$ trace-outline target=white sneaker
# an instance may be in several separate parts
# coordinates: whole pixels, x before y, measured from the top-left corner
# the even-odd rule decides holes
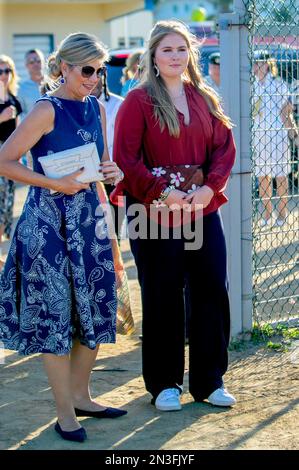
[[[174,411],[181,410],[182,407],[180,401],[180,391],[176,388],[169,388],[161,391],[159,395],[157,397],[155,401],[155,405],[158,410],[165,411]]]
[[[236,404],[236,399],[224,388],[222,387],[217,389],[212,393],[211,393],[207,399],[212,405],[225,407],[228,406],[232,406]]]

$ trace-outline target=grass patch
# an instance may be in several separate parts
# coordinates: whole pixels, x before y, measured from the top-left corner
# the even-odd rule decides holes
[[[288,351],[288,346],[291,345],[292,341],[299,339],[299,327],[289,327],[285,324],[279,324],[274,327],[270,324],[265,324],[261,326],[254,324],[251,332],[244,333],[244,334],[232,339],[229,346],[229,351],[241,351],[253,345],[260,345],[265,348],[279,352],[284,352]]]

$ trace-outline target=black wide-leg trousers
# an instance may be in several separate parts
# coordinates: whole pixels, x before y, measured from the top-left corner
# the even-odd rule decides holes
[[[183,384],[184,366],[185,332],[184,289],[187,282],[189,293],[190,323],[189,338],[189,390],[196,401],[201,401],[223,384],[222,377],[227,370],[228,358],[227,351],[230,329],[230,317],[228,291],[226,249],[222,223],[219,211],[203,216],[203,243],[201,248],[194,250],[185,249],[185,239],[130,239],[131,248],[137,266],[139,283],[141,288],[143,316],[142,367],[146,389],[155,397],[165,388],[172,388]]]

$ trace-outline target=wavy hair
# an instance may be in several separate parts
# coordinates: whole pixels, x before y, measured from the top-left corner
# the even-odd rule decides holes
[[[141,78],[139,87],[145,87],[154,105],[154,114],[160,125],[161,131],[163,131],[166,125],[171,136],[179,137],[180,129],[178,117],[176,109],[167,90],[166,84],[161,76],[156,77],[154,67],[154,59],[156,50],[163,38],[169,34],[178,34],[185,40],[189,54],[189,59],[187,67],[182,78],[184,83],[188,83],[192,84],[199,94],[203,97],[207,104],[212,115],[218,118],[227,128],[232,128],[232,123],[229,117],[225,115],[221,106],[219,98],[215,91],[205,83],[198,65],[199,61],[199,44],[195,37],[188,29],[184,23],[176,20],[158,21],[151,31],[148,46],[146,51],[142,58],[140,69],[141,69]]]
[[[63,61],[69,65],[85,65],[94,60],[99,59],[106,63],[109,57],[107,48],[104,45],[96,36],[82,32],[74,33],[69,35],[62,41],[57,50],[57,51],[51,54],[48,59],[48,64],[49,76],[52,80],[57,81],[62,76],[61,65]]]
[[[14,61],[8,56],[3,54],[4,55],[0,55],[0,64],[8,64],[9,68],[12,70],[11,74],[11,78],[9,82],[8,83],[8,92],[12,95],[16,96],[17,93],[18,85],[19,78],[16,72],[16,69]]]

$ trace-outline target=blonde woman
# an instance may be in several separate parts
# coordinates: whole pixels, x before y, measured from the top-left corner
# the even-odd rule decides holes
[[[292,104],[289,100],[289,90],[287,85],[281,78],[277,77],[277,67],[276,60],[270,56],[269,52],[265,50],[255,51],[253,69],[255,78],[253,85],[253,98],[254,102],[253,117],[253,143],[255,155],[254,161],[255,171],[259,184],[259,193],[263,206],[263,211],[260,223],[262,227],[269,226],[272,220],[273,210],[272,197],[273,189],[272,178],[276,179],[278,202],[277,206],[278,212],[274,225],[283,226],[287,218],[288,186],[288,175],[291,171],[291,156],[288,133],[291,130],[299,134],[294,120]]]
[[[11,58],[5,55],[0,55],[0,147],[8,138],[16,128],[18,121],[18,116],[22,111],[21,105],[16,97],[18,79],[15,68],[15,64]],[[13,215],[13,211],[15,187],[14,182],[10,179],[0,176],[0,246],[1,248],[2,236],[5,234],[8,239],[10,237]]]
[[[143,375],[147,389],[152,395],[152,402],[158,410],[167,411],[180,410],[184,368],[184,286],[188,284],[190,295],[190,338],[189,389],[196,403],[207,399],[212,404],[218,406],[232,406],[236,400],[223,386],[223,377],[228,365],[227,347],[229,340],[230,316],[227,286],[226,255],[225,242],[219,208],[227,199],[223,193],[235,158],[235,148],[229,118],[224,115],[214,91],[205,84],[198,67],[198,46],[184,23],[173,21],[160,21],[154,27],[150,36],[148,49],[144,57],[143,72],[140,85],[129,93],[117,114],[114,147],[114,159],[126,175],[113,196],[125,191],[127,196],[130,242],[137,267],[142,296],[143,320]],[[129,215],[131,204],[140,202],[150,204],[157,200],[170,207],[175,204],[177,208],[187,207],[193,212],[198,204],[203,206],[203,247],[190,251],[185,248],[184,238],[175,238],[170,226],[168,239],[159,235],[156,239],[130,232],[133,216]],[[171,186],[165,176],[165,166],[204,166],[204,183],[202,187],[193,187],[188,193],[181,188],[182,175],[178,171]]]
[[[122,88],[121,91],[121,96],[126,97],[129,91],[133,89],[139,82],[138,69],[142,53],[141,51],[137,51],[128,57],[126,61],[126,65],[123,70],[123,75],[121,79]]]
[[[90,375],[100,343],[115,343],[116,311],[115,275],[111,247],[103,215],[99,214],[99,202],[95,183],[89,184],[79,182],[76,178],[83,172],[84,168],[62,178],[52,179],[44,176],[38,157],[94,142],[101,158],[101,166],[106,182],[113,183],[121,175],[117,165],[109,159],[106,142],[105,113],[95,97],[89,96],[100,78],[102,66],[107,58],[107,51],[97,38],[85,33],[75,33],[66,37],[50,61],[50,74],[56,82],[55,90],[41,98],[0,151],[0,174],[30,185],[29,193],[16,229],[6,263],[0,276],[0,337],[6,348],[16,350],[23,355],[42,353],[45,368],[55,398],[58,420],[54,429],[63,439],[80,442],[86,440],[86,431],[77,421],[77,416],[91,416],[97,418],[117,418],[127,411],[101,406],[91,398],[89,387]],[[30,149],[33,161],[33,171],[18,163],[19,157]],[[96,225],[101,227],[101,238],[96,238]]]

